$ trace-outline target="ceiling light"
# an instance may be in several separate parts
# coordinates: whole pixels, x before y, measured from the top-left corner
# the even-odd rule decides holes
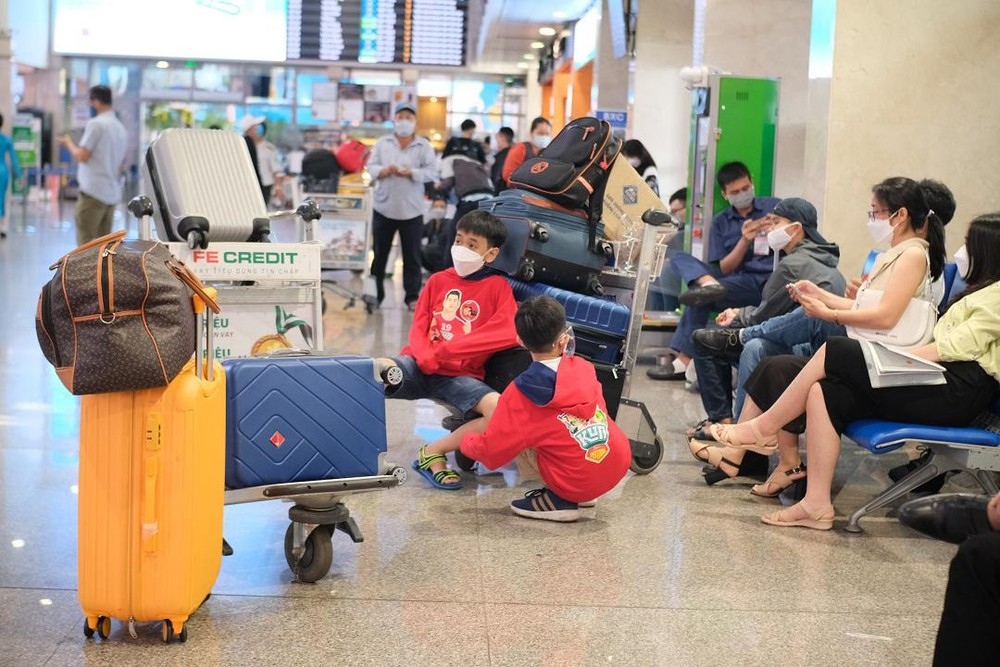
[[[40,605],[43,606],[50,606],[53,604],[51,599],[45,598],[39,600]]]
[[[531,53],[526,53],[522,56],[524,60],[526,60],[531,61],[536,59],[535,55]]]
[[[530,67],[529,63],[525,62],[521,62],[517,63],[517,67],[521,68],[522,69],[526,69]]]
[[[25,541],[22,539],[14,539],[11,543],[13,548],[21,548],[25,546]]]
[[[436,103],[438,102],[438,98],[436,97],[431,97],[430,100],[431,103]]]
[[[77,485],[72,485],[70,488],[70,493],[77,495],[79,494],[79,486]]]
[[[551,27],[546,26],[542,27],[538,31],[540,35],[548,37],[556,35],[556,30]]]
[[[545,47],[544,43],[540,41],[533,41],[535,42],[531,42],[530,47],[534,49],[541,49]]]
[[[160,69],[165,69],[169,68],[169,64],[167,61],[161,60],[156,63],[156,67]]]
[[[557,10],[552,13],[552,17],[555,19],[563,19],[567,16],[566,12],[561,10]]]

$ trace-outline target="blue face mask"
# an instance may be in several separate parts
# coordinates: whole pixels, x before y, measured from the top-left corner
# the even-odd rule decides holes
[[[96,108],[92,105],[90,106],[89,107],[89,116],[92,118],[97,116],[98,112]]]

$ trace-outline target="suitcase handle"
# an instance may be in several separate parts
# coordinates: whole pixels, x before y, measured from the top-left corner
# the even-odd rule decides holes
[[[157,547],[158,522],[157,511],[157,495],[156,491],[159,471],[159,452],[162,446],[162,415],[157,412],[150,412],[146,417],[142,481],[141,538],[142,550],[147,553],[155,551]]]
[[[184,283],[215,313],[219,313],[221,309],[215,298],[217,293],[214,289],[206,287],[187,265],[175,258],[171,257],[166,263],[168,267],[174,274],[179,279]],[[196,313],[198,302],[195,301]]]
[[[212,381],[214,377],[214,317],[206,311],[210,303],[214,303],[217,292],[216,288],[206,287],[200,293],[196,292],[192,297],[196,319],[196,345],[195,356],[196,360],[194,371],[197,377]],[[202,333],[204,329],[205,335],[205,346],[203,351],[202,344]],[[202,365],[202,357],[205,356],[204,367]]]
[[[142,527],[142,537],[143,551],[152,552],[156,550],[157,544],[158,525],[156,501],[156,490],[158,478],[159,458],[156,454],[145,457],[144,466],[143,484],[144,488]]]

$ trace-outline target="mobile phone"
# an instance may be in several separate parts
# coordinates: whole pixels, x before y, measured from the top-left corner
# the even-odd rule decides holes
[[[787,283],[786,288],[790,293],[796,297],[800,297],[802,296],[801,292],[795,283]]]

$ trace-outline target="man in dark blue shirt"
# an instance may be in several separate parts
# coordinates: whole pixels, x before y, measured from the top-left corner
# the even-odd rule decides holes
[[[678,354],[671,369],[653,379],[682,380],[695,350],[691,337],[694,331],[705,326],[712,311],[726,308],[760,305],[762,288],[773,270],[774,256],[766,241],[766,236],[759,233],[764,217],[774,209],[780,199],[772,197],[755,197],[749,169],[741,162],[731,162],[722,166],[717,173],[717,180],[724,197],[732,204],[712,220],[709,236],[708,264],[686,253],[678,253],[671,258],[671,267],[689,288],[680,298],[685,307],[670,345]]]

